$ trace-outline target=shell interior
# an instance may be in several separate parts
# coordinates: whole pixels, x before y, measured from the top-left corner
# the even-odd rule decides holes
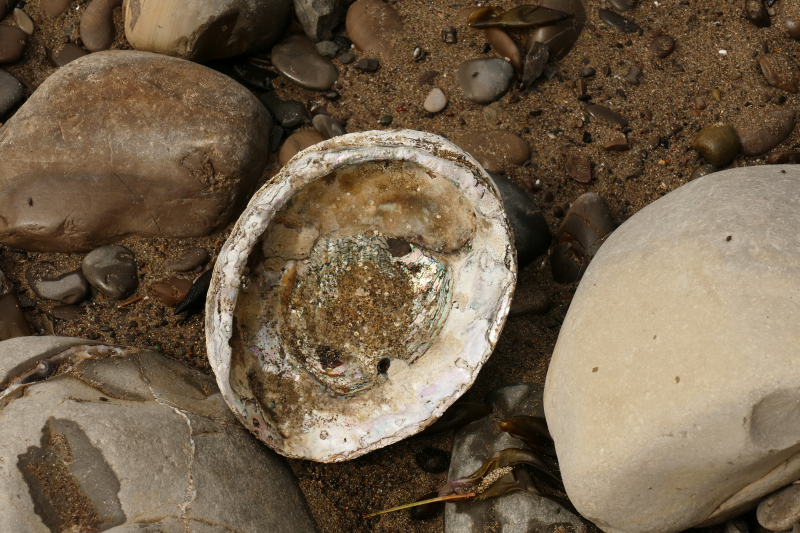
[[[209,297],[209,351],[222,391],[242,421],[264,441],[285,455],[327,461],[352,458],[417,432],[434,421],[468,387],[492,349],[504,321],[515,281],[513,245],[495,186],[476,164],[474,169],[424,150],[387,146],[348,147],[304,152],[289,163],[275,180],[257,193],[219,257],[230,259],[218,262]],[[221,332],[226,345],[211,340]]]

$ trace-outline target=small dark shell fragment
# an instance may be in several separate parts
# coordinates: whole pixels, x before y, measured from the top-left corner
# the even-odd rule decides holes
[[[487,6],[479,8],[470,15],[468,22],[469,26],[476,28],[490,28],[494,27],[511,28],[530,28],[551,25],[573,17],[574,15],[561,11],[537,5],[521,5],[501,14],[497,8]]]
[[[570,283],[579,280],[604,241],[615,228],[614,222],[606,202],[597,193],[585,193],[578,198],[570,208],[556,235],[556,243],[551,258],[551,266],[554,279],[560,283]]]
[[[175,308],[175,315],[187,312],[186,319],[203,311],[205,307],[205,303],[213,272],[213,270],[209,270],[198,278],[189,291],[186,296]]]

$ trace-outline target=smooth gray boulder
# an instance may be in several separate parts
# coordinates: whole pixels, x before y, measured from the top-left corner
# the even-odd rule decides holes
[[[0,510],[4,530],[19,533],[47,533],[53,531],[112,531],[116,533],[221,532],[225,531],[294,533],[316,531],[306,503],[285,460],[256,441],[237,421],[223,400],[213,378],[153,352],[59,337],[31,337],[0,342],[0,458]]]
[[[636,213],[608,238],[584,274],[563,324],[546,377],[544,404],[568,495],[579,512],[609,533],[672,533],[723,522],[754,507],[762,497],[800,477],[800,374],[797,370],[800,337],[800,165],[749,167],[714,173],[684,185]]]
[[[506,533],[519,533],[557,531],[568,531],[572,533],[586,533],[589,529],[584,521],[557,503],[532,492],[518,490],[496,498],[481,501],[446,504],[444,533],[483,533],[488,530]],[[518,384],[501,387],[489,393],[486,399],[493,409],[494,415],[482,418],[456,431],[447,481],[463,478],[473,473],[496,452],[508,448],[526,448],[521,441],[500,430],[499,423],[502,419],[513,416],[543,416],[542,387],[537,384]]]

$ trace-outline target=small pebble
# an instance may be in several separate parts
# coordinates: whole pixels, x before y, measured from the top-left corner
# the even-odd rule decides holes
[[[122,5],[122,0],[92,0],[82,15],[80,23],[80,35],[84,46],[91,52],[95,52],[108,50],[114,42],[116,32],[113,20],[113,15],[114,9]]]
[[[571,156],[566,160],[565,167],[566,170],[569,175],[578,182],[586,184],[590,182],[592,177],[591,172],[591,162],[587,157]]]
[[[380,118],[379,122],[382,126],[386,126],[384,127],[390,126],[393,121],[393,117],[390,115],[384,115]]]
[[[198,267],[206,264],[210,258],[208,253],[203,247],[193,247],[188,250],[176,261],[165,264],[165,268],[172,271],[181,272],[191,271]]]
[[[759,524],[763,527],[771,531],[784,531],[791,530],[794,524],[800,521],[800,485],[796,484],[792,484],[774,492],[763,499],[757,508],[756,515]]]
[[[433,88],[425,99],[423,106],[425,110],[431,113],[437,113],[443,110],[447,104],[447,99],[445,94],[440,88]]]
[[[455,28],[451,27],[445,30],[442,30],[442,41],[448,44],[453,44],[457,42],[457,32]]]
[[[339,45],[332,41],[322,41],[315,44],[317,49],[322,56],[328,58],[332,58],[336,56],[340,49]]]
[[[668,35],[662,35],[654,39],[649,48],[651,52],[659,58],[663,59],[670,55],[674,51],[675,45],[675,39]]]
[[[29,35],[33,34],[35,27],[33,22],[27,14],[21,9],[15,7],[14,12],[14,19],[16,23],[23,31]]]
[[[148,294],[153,298],[166,306],[171,307],[179,303],[185,298],[192,286],[192,281],[175,277],[171,277],[159,282],[151,284],[148,288]]]
[[[595,75],[596,73],[595,69],[594,69],[590,67],[587,67],[579,71],[578,75],[585,78],[587,77],[591,77]]]
[[[800,164],[800,151],[775,151],[768,156],[766,160],[767,164]]]
[[[632,65],[626,75],[625,80],[632,85],[636,86],[640,85],[641,80],[643,73],[641,69],[637,65]]]
[[[606,151],[625,151],[629,148],[627,139],[622,133],[616,132],[612,132],[608,139],[606,141],[603,146]]]
[[[21,58],[26,48],[29,37],[27,33],[18,27],[6,25],[0,26],[0,63],[11,63],[15,62]]]
[[[340,63],[344,64],[348,64],[352,63],[355,59],[355,55],[350,52],[346,52],[339,56],[339,59]]]
[[[138,286],[138,272],[134,253],[126,247],[118,245],[108,245],[96,249],[90,252],[84,257],[81,266],[84,275],[90,284],[96,288],[104,295],[117,299],[124,299],[133,293]]]
[[[316,115],[312,121],[314,128],[326,139],[345,134],[346,132],[340,123],[335,119],[327,115]]]
[[[70,322],[78,318],[84,307],[77,305],[64,305],[60,306],[56,306],[51,309],[50,314],[54,317],[58,319]]]
[[[740,150],[740,140],[733,127],[723,124],[716,124],[703,128],[695,137],[693,143],[693,148],[698,152],[711,164],[719,168],[727,166],[738,154]]]
[[[745,0],[745,14],[748,20],[757,27],[763,28],[770,26],[771,22],[769,14],[763,0]]]
[[[469,59],[458,66],[458,82],[467,100],[480,104],[486,104],[496,101],[506,94],[511,87],[515,75],[513,66],[507,60],[496,58]]]
[[[41,0],[40,5],[47,15],[47,16],[51,18],[55,18],[59,16],[66,11],[70,4],[72,0]]]
[[[450,455],[446,452],[437,448],[430,447],[426,447],[416,453],[415,457],[416,463],[423,471],[434,474],[443,472],[448,469],[450,462]]]
[[[694,101],[695,109],[699,110],[703,110],[706,109],[707,105],[704,99],[703,98],[699,96],[694,98]]]
[[[599,15],[601,20],[611,27],[623,33],[628,34],[640,32],[642,29],[638,24],[610,10],[603,8],[599,10]]]
[[[48,276],[46,267],[42,264],[34,264],[27,270],[26,277],[28,284],[38,297],[48,300],[55,300],[67,304],[76,304],[85,299],[89,292],[89,284],[80,269],[57,276]]]
[[[274,67],[283,75],[294,83],[308,89],[326,91],[330,89],[338,79],[339,73],[337,68],[329,59],[324,57],[318,52],[317,47],[303,35],[292,35],[272,48],[271,56]]]
[[[625,12],[630,10],[637,6],[637,0],[609,0],[609,2],[614,9],[621,12]]]
[[[293,133],[284,143],[279,154],[279,164],[284,165],[299,152],[313,145],[325,140],[325,137],[316,130],[312,129],[308,129]]]
[[[586,110],[592,117],[600,119],[623,128],[627,127],[629,123],[627,119],[618,113],[605,106],[593,104],[586,106]]]
[[[379,67],[379,60],[372,58],[363,58],[356,62],[355,67],[356,68],[363,71],[372,72],[376,71]]]
[[[718,168],[710,164],[706,164],[697,168],[692,174],[689,181],[692,181],[699,178],[713,173],[719,171]]]
[[[80,47],[71,43],[67,43],[63,47],[56,55],[49,51],[48,52],[48,60],[54,67],[61,67],[83,56],[88,55],[87,51]]]

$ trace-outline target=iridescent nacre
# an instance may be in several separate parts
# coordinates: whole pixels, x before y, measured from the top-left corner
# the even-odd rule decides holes
[[[211,282],[206,309],[206,331],[209,357],[224,397],[240,420],[264,442],[285,456],[328,462],[347,460],[413,435],[433,423],[470,386],[492,351],[507,315],[516,279],[515,249],[498,191],[488,175],[473,158],[441,137],[414,130],[357,133],[336,137],[298,153],[271,182],[256,193],[220,253]]]

